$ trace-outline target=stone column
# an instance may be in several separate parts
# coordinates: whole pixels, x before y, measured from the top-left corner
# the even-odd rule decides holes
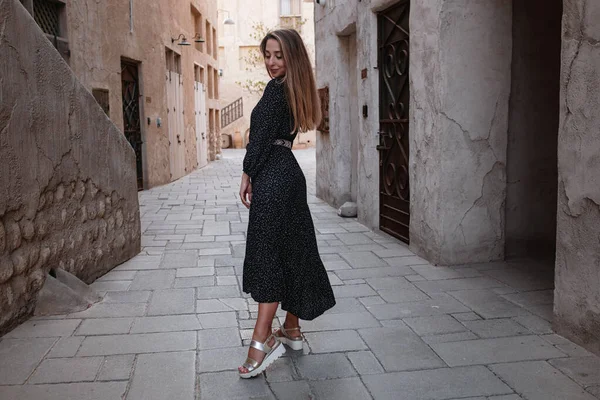
[[[560,114],[558,150],[559,187],[557,221],[557,246],[555,292],[555,314],[554,327],[558,332],[583,345],[590,350],[600,354],[600,154],[600,22],[600,4],[593,0],[564,0]]]
[[[412,3],[411,26],[410,72],[411,76],[410,132],[411,210],[411,248],[434,264],[458,264],[502,259],[504,255],[504,206],[506,195],[506,155],[509,99],[511,83],[512,35],[512,3],[504,0],[426,0]]]

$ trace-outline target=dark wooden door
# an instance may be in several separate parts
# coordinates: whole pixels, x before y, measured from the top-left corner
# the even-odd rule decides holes
[[[143,181],[142,142],[140,112],[140,106],[139,101],[140,97],[138,64],[126,61],[122,61],[121,67],[122,85],[123,118],[124,122],[124,134],[134,150],[136,157],[137,180],[138,190],[143,190]]]
[[[380,156],[380,229],[385,232],[409,244],[410,205],[409,200],[409,82],[408,72],[409,66],[409,28],[410,0],[403,0],[392,7],[378,14],[378,45],[379,93],[379,144],[378,148]]]

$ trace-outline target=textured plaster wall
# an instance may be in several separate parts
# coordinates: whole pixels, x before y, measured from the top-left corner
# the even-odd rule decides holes
[[[513,56],[509,130],[507,156],[506,250],[507,257],[533,256],[554,260],[556,237],[557,172],[557,146],[559,113],[560,67],[562,0],[513,1]]]
[[[557,331],[584,345],[600,355],[600,131],[600,3],[593,0],[564,0],[562,63],[560,97],[560,126],[558,144],[559,179],[555,295],[555,315],[554,326]]]
[[[0,291],[0,335],[29,315],[35,306],[35,298],[50,268],[63,268],[89,283],[115,266],[137,254],[140,248],[140,226],[134,153],[122,134],[105,115],[92,96],[78,80],[18,0],[0,0],[0,160]]]
[[[194,46],[180,46],[170,41],[183,33],[190,41],[195,32],[191,6],[195,7],[202,15],[202,35],[206,37],[205,27],[207,19],[217,30],[217,37],[222,26],[222,14],[217,19],[217,6],[215,1],[187,1],[179,0],[155,1],[133,0],[133,14],[128,0],[113,0],[108,7],[105,3],[91,0],[67,2],[67,21],[71,53],[70,65],[78,78],[88,89],[97,88],[108,89],[110,94],[110,117],[118,128],[123,129],[121,62],[122,58],[139,62],[140,78],[140,97],[143,146],[144,176],[145,188],[171,182],[166,83],[166,64],[165,49],[170,48],[181,56],[182,75],[183,79],[185,168],[187,173],[198,167],[197,156],[194,105],[194,63],[203,66],[207,75],[209,65],[218,70],[218,61],[215,54],[208,54],[206,43],[200,51]],[[219,149],[218,128],[207,143],[213,156]],[[220,109],[221,105],[219,99],[210,99],[206,96],[207,126],[209,108]],[[162,118],[162,127],[157,127],[156,118]],[[147,118],[151,118],[151,124],[147,124]],[[206,75],[203,82],[209,82]]]
[[[510,3],[502,0],[430,0],[412,3],[410,63],[411,85],[410,141],[411,207],[411,248],[435,264],[458,264],[503,259],[504,245],[506,182],[506,156],[512,49],[512,8]]]

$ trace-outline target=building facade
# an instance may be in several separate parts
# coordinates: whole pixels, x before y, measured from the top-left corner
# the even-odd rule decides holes
[[[262,95],[262,90],[270,78],[264,66],[259,49],[260,40],[268,30],[286,27],[294,28],[301,34],[314,65],[315,50],[314,39],[314,5],[312,0],[257,0],[252,2],[239,0],[219,0],[219,7],[225,14],[234,20],[235,25],[227,25],[222,29],[219,45],[219,60],[223,73],[221,80],[221,97],[224,107],[222,115],[222,130],[225,135],[234,138],[239,134],[243,145],[247,144],[250,122],[250,114]],[[314,146],[316,131],[299,134],[296,141],[296,146]]]
[[[216,1],[189,1],[173,0],[147,3],[139,0],[114,0],[109,3],[90,1],[21,0],[86,88],[92,93],[112,121],[122,130],[136,152],[139,189],[148,188],[175,180],[214,159],[220,151],[219,130],[220,114],[218,64],[218,22]]]
[[[597,228],[600,222],[600,48],[600,5],[590,0],[514,1],[406,0],[327,1],[315,6],[317,83],[328,104],[329,127],[317,135],[317,194],[337,208],[346,201],[357,201],[359,221],[408,243],[412,250],[436,265],[456,265],[519,258],[536,259],[555,268],[554,329],[594,351],[600,353],[600,241]]]

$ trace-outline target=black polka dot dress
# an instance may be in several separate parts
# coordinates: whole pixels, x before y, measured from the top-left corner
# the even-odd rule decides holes
[[[314,227],[307,201],[307,193],[305,177],[291,150],[287,147],[273,143],[294,140],[296,133],[290,133],[293,128],[293,121],[286,97],[285,84],[274,78],[266,86],[263,96],[251,114],[250,137],[242,168],[251,178],[253,191],[249,217],[243,275],[243,290],[259,303],[280,302],[283,309],[304,320],[312,320],[335,305],[335,299],[325,268],[319,256]]]

